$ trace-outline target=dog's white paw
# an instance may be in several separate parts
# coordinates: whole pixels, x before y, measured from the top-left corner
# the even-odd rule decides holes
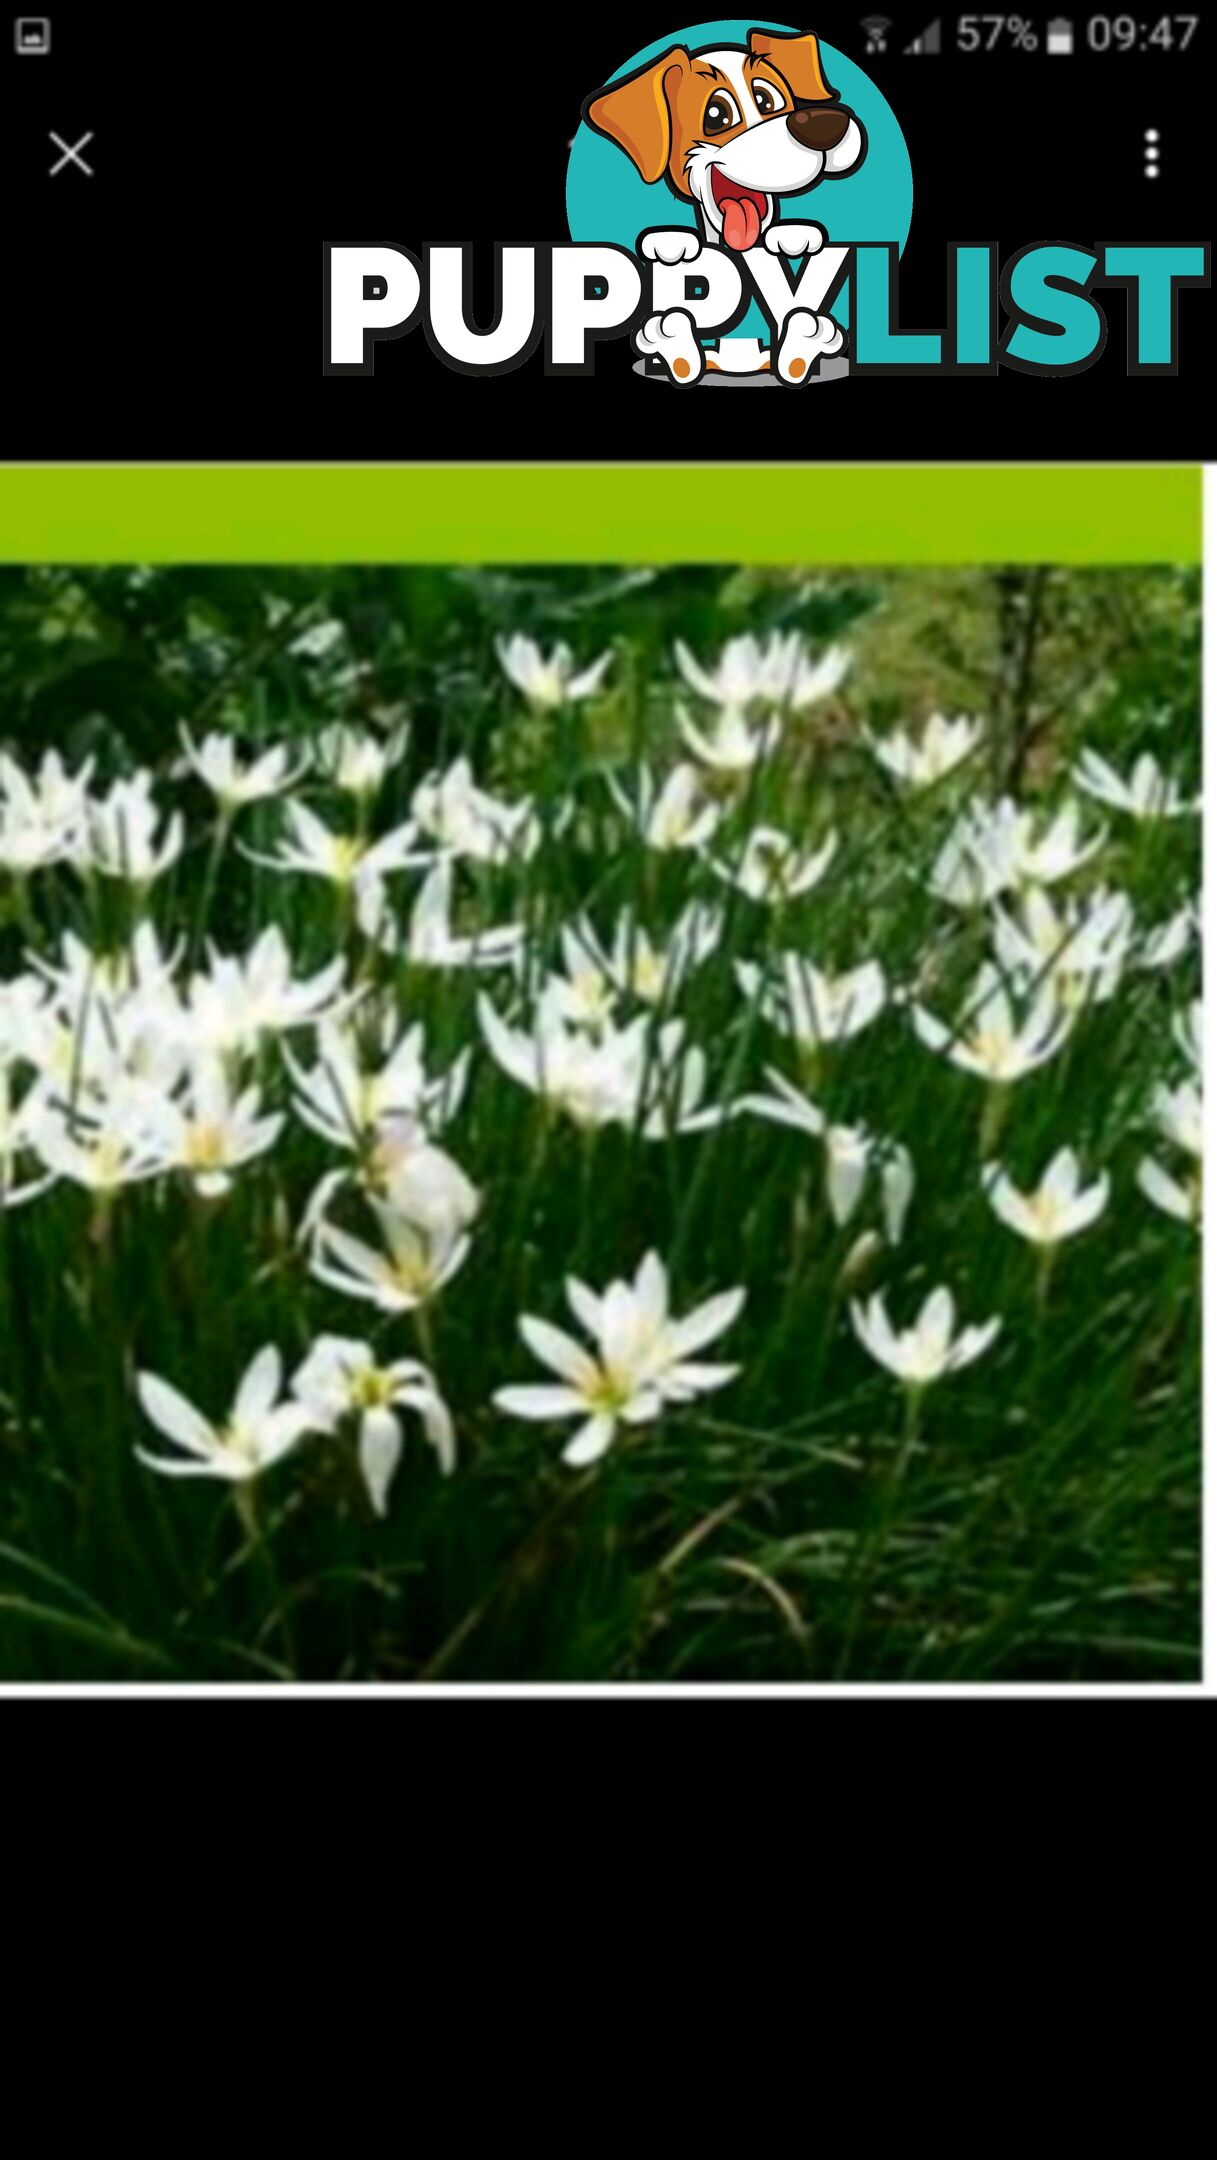
[[[657,355],[663,361],[673,381],[683,386],[698,382],[704,370],[704,354],[696,333],[691,315],[685,310],[671,310],[666,313],[650,317],[635,334],[635,349],[645,355]]]
[[[701,239],[697,232],[683,228],[653,230],[642,234],[639,244],[641,254],[645,259],[671,265],[693,260],[701,251]]]
[[[824,229],[818,225],[796,222],[783,222],[769,226],[764,236],[764,246],[769,253],[795,258],[818,252],[823,246],[825,238]]]
[[[840,327],[830,315],[817,315],[810,310],[800,309],[794,311],[787,320],[777,358],[777,372],[782,381],[792,384],[800,384],[808,379],[819,358],[840,352],[844,345],[844,335]]]

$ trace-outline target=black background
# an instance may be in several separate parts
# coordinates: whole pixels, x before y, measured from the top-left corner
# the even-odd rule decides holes
[[[0,167],[6,206],[0,456],[33,458],[793,458],[1197,458],[1217,454],[1212,293],[1183,293],[1180,375],[1130,380],[1125,371],[1125,294],[1098,294],[1111,323],[1105,356],[1080,376],[836,381],[757,399],[687,394],[634,377],[626,341],[601,346],[593,379],[546,378],[539,355],[508,377],[465,379],[433,358],[420,330],[379,349],[373,378],[324,377],[320,367],[322,241],[475,242],[479,299],[489,293],[489,242],[565,239],[564,166],[584,95],[680,17],[595,8],[531,17],[267,10],[191,14],[101,6],[54,8],[51,57],[18,58],[8,16],[0,17]],[[1032,241],[1202,241],[1210,237],[1211,177],[1199,182],[1216,26],[1203,21],[1188,52],[1086,53],[1064,61],[1037,54],[906,56],[902,50],[930,10],[889,7],[889,54],[867,59],[859,11],[815,7],[805,24],[867,66],[897,111],[912,154],[917,199],[899,296],[903,327],[942,327],[946,240],[998,240],[1003,256]],[[91,128],[92,181],[70,169],[51,180],[51,127],[71,143]],[[1162,131],[1162,177],[1144,179],[1142,129]]]

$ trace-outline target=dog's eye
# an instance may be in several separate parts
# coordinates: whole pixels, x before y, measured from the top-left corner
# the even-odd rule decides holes
[[[770,116],[779,110],[782,102],[774,86],[761,79],[752,82],[751,87],[753,99],[761,116]]]
[[[704,117],[703,126],[706,134],[716,134],[739,123],[740,115],[733,99],[729,93],[719,90],[710,98]]]

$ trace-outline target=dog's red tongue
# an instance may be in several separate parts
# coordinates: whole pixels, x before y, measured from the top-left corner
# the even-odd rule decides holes
[[[752,197],[728,197],[723,206],[723,238],[728,247],[737,251],[746,251],[754,246],[760,232],[760,215]]]
[[[713,167],[711,175],[712,190],[723,217],[723,239],[726,246],[735,251],[746,251],[754,246],[760,234],[762,216],[766,208],[766,197],[758,191],[743,188],[721,174],[719,168]]]

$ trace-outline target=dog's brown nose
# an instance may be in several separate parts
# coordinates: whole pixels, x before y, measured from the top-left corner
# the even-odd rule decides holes
[[[791,112],[787,118],[788,130],[801,147],[825,152],[837,146],[845,135],[853,116],[847,109],[839,107],[805,106]]]

